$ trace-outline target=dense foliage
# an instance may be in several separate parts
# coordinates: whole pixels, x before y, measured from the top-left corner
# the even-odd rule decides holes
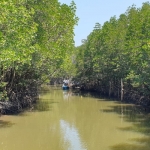
[[[85,41],[84,39],[82,45],[76,48],[76,57],[77,77],[82,78],[82,82],[87,85],[83,88],[90,89],[94,89],[108,95],[118,97],[122,99],[135,99],[141,101],[145,98],[149,99],[150,93],[150,77],[149,79],[150,71],[150,2],[145,2],[140,9],[135,7],[136,6],[129,7],[125,13],[120,15],[118,19],[115,16],[111,17],[109,21],[105,22],[103,26],[98,23],[97,22],[93,30],[89,35]]]
[[[31,92],[35,94],[37,89],[36,86],[41,83],[50,80],[50,77],[54,76],[65,70],[71,63],[68,63],[72,55],[72,51],[74,47],[74,43],[73,39],[74,35],[73,31],[78,19],[75,14],[76,8],[75,4],[72,0],[70,6],[63,4],[59,4],[58,0],[19,0],[1,0],[0,3],[0,63],[0,100],[3,101],[7,100],[16,102],[21,107],[31,102],[30,98],[26,98],[32,96]]]

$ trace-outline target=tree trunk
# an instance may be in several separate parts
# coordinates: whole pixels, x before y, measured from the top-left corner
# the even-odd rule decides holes
[[[123,81],[121,77],[121,102],[123,100],[124,92],[123,85]]]
[[[109,98],[111,96],[112,90],[112,83],[113,82],[109,81]]]

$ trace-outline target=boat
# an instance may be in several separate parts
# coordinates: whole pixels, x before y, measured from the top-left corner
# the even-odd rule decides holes
[[[62,88],[64,90],[69,90],[69,86],[67,85],[63,85]]]
[[[70,86],[69,81],[69,79],[64,79],[63,82],[62,89],[65,90],[69,90],[69,84]]]

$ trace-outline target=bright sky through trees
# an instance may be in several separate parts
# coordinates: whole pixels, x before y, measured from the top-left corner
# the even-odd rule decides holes
[[[115,17],[119,17],[120,14],[125,13],[128,7],[133,5],[134,4],[135,4],[137,8],[141,7],[143,2],[148,2],[145,0],[104,0],[87,0],[89,1],[83,0],[74,0],[74,3],[75,1],[77,7],[77,11],[76,13],[79,18],[78,26],[75,27],[75,39],[74,37],[75,42],[75,46],[79,46],[81,45],[81,41],[82,39],[86,39],[87,37],[93,29],[95,25],[96,22],[100,23],[102,26],[104,22],[109,21],[110,17],[117,16]],[[70,4],[71,0],[58,0],[62,3]]]

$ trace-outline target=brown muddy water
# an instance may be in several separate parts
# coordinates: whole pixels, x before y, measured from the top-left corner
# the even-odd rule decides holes
[[[136,106],[129,104],[123,104],[117,101],[99,98],[95,95],[92,95],[88,93],[81,94],[80,92],[66,91],[61,90],[61,88],[51,87],[46,91],[41,92],[40,99],[33,109],[25,112],[18,115],[5,115],[0,118],[0,150],[150,150],[150,115],[142,112]]]

